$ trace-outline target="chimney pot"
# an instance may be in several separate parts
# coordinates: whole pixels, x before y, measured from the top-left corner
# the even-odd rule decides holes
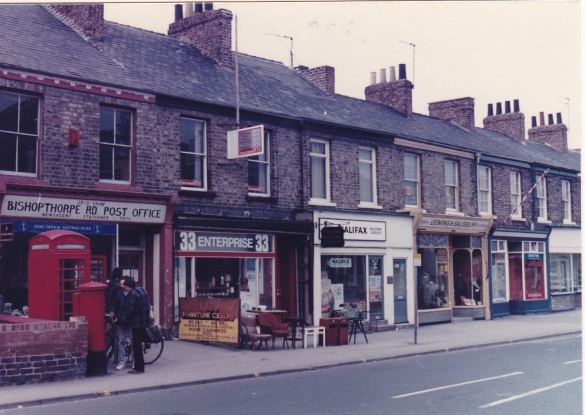
[[[371,72],[370,75],[370,85],[375,85],[376,83],[376,72]]]
[[[516,99],[512,102],[514,102],[514,112],[516,113],[520,111],[519,105],[519,101],[520,100]]]
[[[214,10],[213,9],[213,3],[205,3],[204,7],[206,11]]]
[[[202,13],[203,11],[203,3],[195,3],[195,6],[194,13]]]
[[[191,3],[185,3],[183,9],[184,18],[187,18],[193,15],[193,4]]]
[[[553,114],[549,114],[548,117],[548,125],[554,125],[554,121]]]
[[[493,104],[489,103],[491,104],[488,104],[488,113],[487,115],[488,117],[493,116]]]
[[[532,128],[538,127],[537,126],[537,118],[536,116],[532,116]]]
[[[557,124],[562,124],[562,115],[561,113],[557,113]]]
[[[540,118],[540,126],[541,126],[545,125],[544,118],[544,112],[540,112],[539,114]]]
[[[385,69],[380,69],[380,83],[385,83],[387,82],[386,77],[386,73]]]
[[[175,7],[175,21],[179,21],[179,20],[183,19],[183,6],[180,4],[176,4]]]
[[[404,64],[399,64],[399,78],[400,80],[405,79],[407,79],[406,74],[406,65]]]
[[[510,101],[505,101],[505,113],[507,114],[511,112],[511,110]]]
[[[396,75],[395,68],[394,66],[390,66],[389,71],[389,82],[393,82],[396,81]]]
[[[501,103],[497,103],[496,106],[496,115],[501,115],[502,113],[502,105]]]

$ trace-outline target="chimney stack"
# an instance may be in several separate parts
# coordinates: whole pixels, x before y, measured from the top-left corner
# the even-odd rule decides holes
[[[380,83],[386,83],[386,70],[384,69],[380,69]]]
[[[493,116],[493,104],[489,103],[491,104],[488,104],[488,117]]]
[[[44,7],[55,15],[67,25],[79,33],[94,40],[102,41],[104,33],[104,4],[51,4]]]
[[[390,67],[390,82],[383,82],[382,78],[377,85],[373,77],[374,83],[365,88],[365,94],[366,100],[373,103],[385,105],[389,107],[407,118],[412,118],[412,83],[406,79],[406,66],[403,64],[399,64],[399,79],[395,81],[395,76],[394,67]]]
[[[232,41],[232,21],[233,15],[229,10],[221,9],[213,10],[212,3],[205,3],[205,11],[188,16],[188,10],[184,10],[185,17],[182,19],[170,24],[168,32],[169,36],[173,37],[190,44],[198,49],[201,53],[210,58],[222,67],[234,68],[234,62],[231,49]],[[192,3],[187,3],[191,8],[192,13]]]
[[[554,124],[554,119],[553,114],[549,114],[548,118],[549,124],[544,126],[544,112],[540,112],[540,125],[536,127],[536,117],[533,117],[533,127],[528,130],[528,134],[529,140],[543,144],[546,144],[560,151],[564,152],[568,151],[568,146],[567,127],[562,122],[561,113],[557,113],[557,124]]]
[[[506,113],[502,114],[501,108],[501,103],[497,103],[497,109],[495,117],[493,114],[492,104],[488,104],[488,112],[487,117],[483,119],[484,129],[500,133],[520,141],[525,141],[525,117],[519,110],[519,100],[513,100],[514,108],[514,112],[511,112],[510,105],[511,101],[505,101],[505,109]]]
[[[335,95],[335,69],[330,66],[320,66],[322,67],[311,68],[311,69],[304,67],[298,67],[298,71],[306,78],[310,81],[317,85],[323,91],[330,95]],[[376,74],[374,71],[372,75],[375,84],[375,78]]]
[[[202,13],[203,11],[203,3],[195,3],[194,8],[194,13]]]
[[[183,5],[179,4],[176,4],[175,7],[175,21],[179,21],[179,20],[183,19]]]
[[[452,122],[453,123],[471,132],[475,132],[474,98],[467,97],[458,99],[429,103],[429,116]]]

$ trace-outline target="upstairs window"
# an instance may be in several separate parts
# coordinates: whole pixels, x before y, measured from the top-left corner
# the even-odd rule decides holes
[[[480,214],[491,214],[492,210],[491,199],[492,199],[491,192],[491,168],[483,166],[478,166],[478,209]]]
[[[0,172],[7,174],[16,174],[32,176],[37,173],[38,123],[39,98],[10,92],[0,91]]]
[[[327,141],[319,140],[310,140],[310,164],[311,186],[310,192],[311,202],[318,203],[329,203],[330,198],[329,181],[329,144]]]
[[[541,221],[547,221],[547,192],[546,179],[542,177],[538,182],[536,189],[537,208],[538,220]]]
[[[359,178],[360,200],[360,204],[371,206],[376,205],[376,168],[375,159],[376,157],[375,150],[371,148],[361,147],[359,149]]]
[[[511,205],[511,218],[522,218],[522,206],[520,205],[521,197],[521,176],[519,172],[512,171],[510,174],[510,183]]]
[[[207,185],[206,174],[207,170],[206,165],[207,158],[206,153],[206,122],[188,118],[180,118],[180,146],[181,168],[181,185],[182,189],[191,190],[206,190],[206,183]]]
[[[100,180],[104,181],[121,182],[130,184],[131,179],[132,141],[132,113],[128,110],[106,107],[100,108],[100,176]]]
[[[562,180],[562,192],[563,214],[563,223],[572,223],[571,202],[571,187],[569,181]]]
[[[446,206],[447,210],[458,210],[458,178],[457,163],[449,160],[445,160],[445,184]]]
[[[248,189],[249,195],[258,196],[270,196],[270,162],[269,131],[264,131],[264,154],[248,157]]]
[[[404,173],[405,205],[419,207],[420,205],[420,197],[419,162],[419,157],[413,154],[405,153],[404,156]]]

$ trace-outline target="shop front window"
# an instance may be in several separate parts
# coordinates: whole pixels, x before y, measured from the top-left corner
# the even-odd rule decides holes
[[[551,293],[567,293],[571,291],[571,286],[572,282],[571,275],[571,259],[569,254],[551,254],[550,267],[550,285]]]
[[[546,298],[544,258],[544,249],[545,247],[543,242],[526,241],[524,242],[508,242],[508,250],[509,252],[508,261],[510,288],[510,300],[538,300]]]
[[[505,241],[492,241],[491,265],[491,276],[492,298],[492,303],[498,303],[507,301],[506,267],[506,254],[505,250],[506,245]]]
[[[382,319],[384,314],[383,309],[383,288],[382,277],[383,271],[382,269],[383,257],[368,257],[369,283],[369,299],[371,315],[376,316]]]
[[[240,298],[242,310],[246,310],[258,306],[274,307],[274,297],[273,293],[274,279],[274,258],[229,258],[185,257],[176,257],[174,316],[178,320],[179,306],[179,298],[201,296]]]
[[[442,248],[438,249],[427,248],[418,250],[421,255],[421,265],[418,269],[417,284],[417,298],[419,310],[435,309],[440,308],[447,308],[451,306],[448,274],[449,262],[447,249]]]
[[[366,282],[366,256],[343,256],[321,256],[321,300],[322,316],[329,317],[332,310],[339,309],[341,304],[359,304],[364,310],[367,306],[366,303],[367,299]]]

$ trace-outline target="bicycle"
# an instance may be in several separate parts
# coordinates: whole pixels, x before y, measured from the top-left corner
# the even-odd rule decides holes
[[[145,341],[142,342],[142,347],[145,364],[153,364],[161,355],[164,348],[164,339],[162,336],[159,342]],[[111,319],[109,315],[106,315],[106,322],[110,324],[109,328],[106,332],[106,361],[110,360],[116,351],[117,346],[115,336],[112,329],[115,322]],[[125,351],[126,363],[131,363],[130,357],[132,356],[132,342],[128,336]]]
[[[344,304],[340,304],[342,309],[332,311],[332,317],[338,317],[351,319],[349,321],[349,333],[353,332],[352,331],[354,322],[356,318],[361,320],[364,330],[366,334],[370,334],[377,331],[379,316],[373,316],[369,311],[361,309],[358,304],[350,303],[348,307]]]

